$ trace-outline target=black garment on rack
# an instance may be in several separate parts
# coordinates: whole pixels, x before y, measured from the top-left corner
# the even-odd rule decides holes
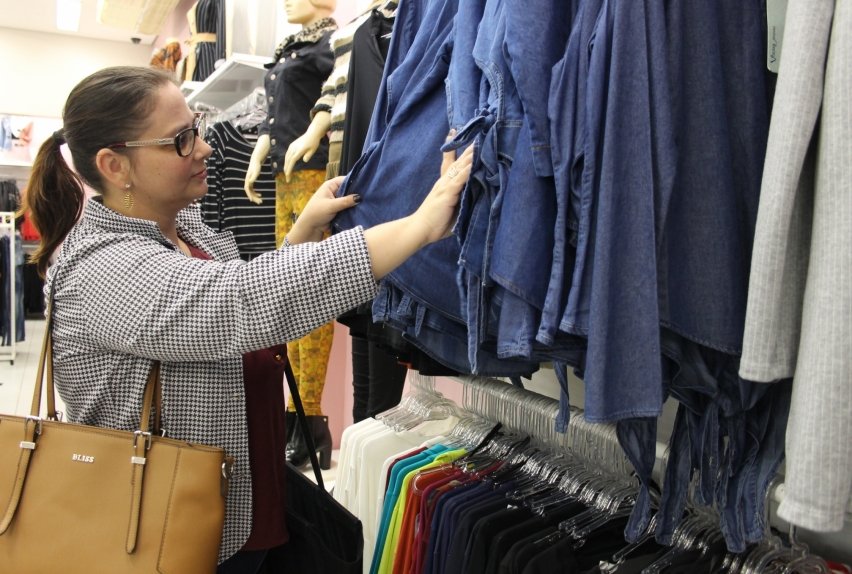
[[[15,180],[4,180],[0,182],[0,211],[15,212],[19,209],[20,203],[20,194],[19,189]]]
[[[344,120],[344,131],[339,174],[346,174],[361,156],[376,99],[380,86],[389,43],[387,36],[392,30],[394,19],[388,18],[378,10],[374,10],[369,18],[354,32],[347,83],[346,113]]]
[[[253,204],[244,193],[244,182],[257,137],[255,128],[242,131],[229,122],[218,122],[209,127],[205,140],[214,149],[207,163],[207,175],[208,191],[201,201],[201,209],[204,222],[217,231],[232,231],[241,257],[247,260],[258,254],[275,249],[275,181],[269,159],[264,160],[260,173],[255,183],[255,190],[265,200],[260,204]]]

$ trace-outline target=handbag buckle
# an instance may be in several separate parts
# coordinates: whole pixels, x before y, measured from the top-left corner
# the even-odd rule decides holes
[[[23,449],[34,450],[36,447],[36,440],[42,431],[42,420],[40,417],[30,415],[25,417],[24,430],[25,438],[27,432],[27,428],[30,422],[36,423],[32,439],[31,441],[25,440],[20,441],[19,446]]]
[[[24,429],[26,433],[27,425],[31,422],[35,423],[34,439],[41,435],[42,431],[42,418],[35,416],[29,415],[25,417],[25,422]]]
[[[138,445],[139,436],[144,437],[145,442],[144,445],[145,451],[149,450],[151,446],[152,434],[149,432],[138,430],[134,431],[134,440],[133,445],[135,450]]]

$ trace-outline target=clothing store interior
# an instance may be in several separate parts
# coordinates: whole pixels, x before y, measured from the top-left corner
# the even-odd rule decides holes
[[[63,125],[63,107],[71,89],[87,75],[110,66],[155,67],[173,75],[190,109],[206,120],[207,194],[197,201],[205,224],[218,233],[230,232],[246,265],[271,250],[288,249],[287,234],[314,191],[330,178],[344,176],[338,195],[360,195],[357,205],[336,214],[327,235],[398,219],[418,207],[441,174],[442,152],[473,148],[473,167],[460,195],[451,235],[420,250],[378,282],[375,297],[285,346],[308,422],[298,422],[286,381],[280,380],[281,447],[287,460],[314,480],[310,450],[315,451],[327,491],[362,523],[364,573],[727,572],[852,572],[852,3],[848,0],[721,0],[693,2],[602,0],[43,0],[0,0],[0,362],[0,414],[28,415],[45,329],[45,282],[30,259],[40,241],[39,231],[21,207],[38,147]],[[322,19],[297,20],[293,5],[324,10]]]

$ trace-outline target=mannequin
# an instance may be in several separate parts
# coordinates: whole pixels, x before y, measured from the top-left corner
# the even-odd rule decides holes
[[[186,80],[197,81],[203,81],[214,71],[216,61],[225,58],[225,0],[197,0],[186,14],[190,31],[190,46],[185,69]]]
[[[353,78],[350,57],[354,50],[353,43],[355,35],[362,26],[369,26],[373,10],[382,6],[385,12],[395,10],[397,2],[393,0],[374,0],[363,13],[336,31],[331,37],[331,45],[335,56],[334,69],[323,85],[321,95],[311,111],[312,119],[306,131],[289,145],[285,156],[284,167],[285,178],[289,178],[297,164],[311,159],[328,134],[329,155],[325,176],[330,179],[346,172],[341,156],[349,133],[344,134],[344,126],[352,111],[347,108],[349,93],[348,84]],[[368,313],[371,304],[365,304],[358,311],[354,310],[339,317],[338,321],[350,328],[352,355],[353,421],[357,422],[394,406],[399,403],[407,372],[406,367],[400,364],[395,353],[389,351],[368,335],[373,325]],[[351,145],[359,148],[364,144],[361,140]],[[383,328],[381,333],[389,333],[391,328]]]
[[[264,81],[267,98],[267,117],[258,128],[259,136],[251,156],[245,179],[244,190],[250,201],[259,205],[263,201],[254,188],[264,161],[269,155],[276,180],[276,244],[281,247],[296,219],[314,192],[325,180],[325,168],[328,156],[328,140],[322,135],[316,154],[286,176],[283,171],[285,151],[299,135],[305,131],[310,121],[310,111],[320,94],[323,83],[333,69],[333,56],[329,41],[331,34],[338,28],[330,16],[336,7],[335,0],[288,0],[285,4],[288,22],[302,26],[300,31],[285,38],[276,50],[273,62],[267,65],[268,71]],[[323,468],[330,467],[331,440],[327,417],[322,415],[321,401],[334,330],[333,323],[327,323],[299,340],[288,343],[288,357],[293,368],[314,440]],[[307,463],[309,455],[300,429],[294,425],[294,407],[291,399],[287,409],[287,427],[293,431],[287,447],[287,459],[297,467]]]
[[[327,179],[339,175],[339,163],[343,137],[342,121],[345,115],[346,94],[352,39],[355,32],[367,19],[371,11],[387,0],[373,0],[365,12],[334,33],[331,38],[331,43],[335,56],[334,69],[323,85],[321,96],[311,111],[311,122],[307,130],[288,147],[285,157],[284,173],[289,178],[298,160],[309,161],[320,146],[323,136],[329,135],[329,161],[327,167]]]

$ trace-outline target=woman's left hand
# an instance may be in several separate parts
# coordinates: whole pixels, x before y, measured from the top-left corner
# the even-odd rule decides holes
[[[331,222],[336,214],[357,204],[360,199],[359,195],[348,195],[341,197],[335,197],[345,177],[339,176],[324,182],[308,201],[304,209],[295,222],[293,227],[287,235],[288,243],[293,244],[321,240],[329,228]]]

